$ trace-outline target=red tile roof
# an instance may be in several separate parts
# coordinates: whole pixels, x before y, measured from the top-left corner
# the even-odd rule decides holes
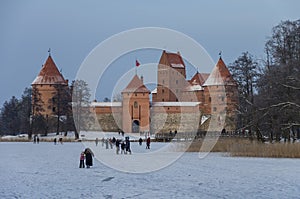
[[[191,84],[196,85],[194,84],[200,85],[202,86],[209,76],[211,74],[207,73],[202,73],[196,72],[196,73],[189,81]]]
[[[143,93],[150,93],[150,92],[143,83],[141,79],[140,79],[136,74],[127,86],[122,92],[122,93],[127,92],[132,93],[136,92]]]
[[[165,55],[166,53],[167,59],[170,65],[174,64],[176,68],[176,65],[183,65],[181,66],[185,67],[185,65],[181,56],[179,52],[177,53],[169,53],[165,51],[164,50]]]
[[[220,58],[217,63],[212,72],[207,79],[204,84],[204,86],[221,85],[236,85],[236,83],[234,79],[232,77],[228,69],[222,59],[223,58]]]
[[[39,74],[38,75],[32,83],[32,85],[41,84],[67,84],[67,82],[59,71],[51,56],[49,55]]]

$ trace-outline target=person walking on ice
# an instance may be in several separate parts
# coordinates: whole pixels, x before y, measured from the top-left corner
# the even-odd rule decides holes
[[[96,138],[95,143],[97,147],[98,144],[98,138]]]
[[[94,155],[90,148],[86,148],[84,154],[85,152],[85,161],[86,159],[85,163],[87,168],[91,168],[89,167],[93,166],[93,157]]]
[[[84,150],[82,153],[81,151],[80,157],[80,161],[79,168],[85,168],[84,162],[85,156]]]
[[[139,138],[139,144],[141,147],[143,140],[142,138]]]
[[[146,149],[150,149],[150,137],[148,137],[146,141]]]

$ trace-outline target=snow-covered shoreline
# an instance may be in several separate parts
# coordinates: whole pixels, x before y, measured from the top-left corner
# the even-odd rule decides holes
[[[47,142],[38,144],[9,142],[0,144],[0,177],[1,181],[0,192],[0,198],[126,198],[247,198],[298,198],[300,190],[300,159],[249,158],[227,157],[219,153],[211,153],[204,158],[200,159],[198,153],[186,153],[170,165],[152,172],[142,173],[133,173],[123,172],[113,169],[94,158],[94,166],[89,169],[79,169],[79,155],[86,146],[81,143],[67,143],[55,145]],[[121,165],[129,158],[134,159],[138,152],[146,151],[145,145],[140,146],[136,143],[132,143],[133,155],[116,155],[113,150],[98,145],[95,150],[101,150]],[[151,148],[156,149],[160,143],[152,143]],[[136,162],[146,167],[144,162]]]

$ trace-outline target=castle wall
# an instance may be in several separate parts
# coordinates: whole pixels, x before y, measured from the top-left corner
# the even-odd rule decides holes
[[[151,109],[151,125],[150,130],[152,134],[155,133],[169,133],[171,130],[173,133],[176,131],[179,133],[196,132],[198,131],[201,113],[198,111],[199,107],[197,106],[180,107],[176,106],[153,106]]]
[[[96,130],[107,132],[118,132],[121,128],[122,130],[122,106],[110,106],[108,105],[112,103],[107,103],[107,106],[101,105],[103,106],[95,106],[94,109],[95,112],[97,117],[97,121],[100,126],[101,129],[93,129]],[[94,125],[97,126],[99,125]]]

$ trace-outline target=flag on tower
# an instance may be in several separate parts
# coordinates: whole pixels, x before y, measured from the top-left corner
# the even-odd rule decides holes
[[[138,60],[136,60],[136,66],[137,68],[140,64]]]

